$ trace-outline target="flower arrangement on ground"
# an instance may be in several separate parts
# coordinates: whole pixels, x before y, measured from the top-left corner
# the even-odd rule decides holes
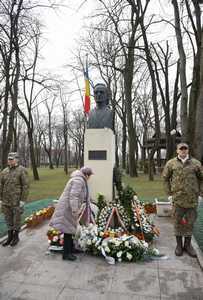
[[[42,209],[36,212],[35,212],[25,219],[25,223],[27,226],[28,227],[34,227],[40,224],[45,220],[50,219],[53,213],[55,208],[52,206],[48,206],[50,207],[44,208]]]
[[[88,226],[82,226],[80,230],[80,236],[78,240],[78,243],[83,250],[95,255],[102,255],[108,259],[112,257],[115,261],[122,262],[120,261],[134,262],[138,261],[143,260],[152,256],[160,255],[159,254],[158,250],[154,248],[150,248],[148,244],[144,241],[139,240],[138,238],[133,235],[129,235],[125,234],[119,237],[107,237],[101,236],[101,232],[98,231],[98,226],[91,224]]]
[[[60,232],[60,231],[53,228],[51,228],[47,231],[47,235],[48,239],[50,245],[55,246],[62,246],[64,241],[64,237],[63,233]]]
[[[155,203],[148,202],[144,203],[144,209],[146,214],[156,214],[157,213],[156,204],[156,203]]]
[[[154,237],[159,235],[159,230],[155,227],[153,223],[145,212],[144,204],[139,200],[132,188],[126,187],[122,192],[121,196],[121,200],[117,199],[112,203],[108,204],[100,210],[97,220],[98,230],[104,233],[104,237],[118,237],[125,233],[129,233],[134,235],[140,239],[148,242],[152,241]]]
[[[93,224],[89,224],[88,226],[80,226],[80,229],[78,235],[78,244],[82,249],[82,250],[86,251],[95,255],[98,255],[100,251],[99,251],[98,247],[102,239],[99,235],[98,229],[97,225]]]
[[[124,208],[121,204],[114,202],[107,205],[102,209],[98,215],[97,223],[99,232],[100,231],[105,232],[110,228],[113,227],[114,229],[119,228],[120,231],[126,232],[130,226],[129,219],[126,212]]]
[[[146,216],[145,211],[143,203],[135,196],[133,199],[133,201],[131,202],[133,214],[133,221],[134,221],[131,225],[131,232],[141,239],[149,242],[152,241],[155,235],[159,236],[159,231],[149,219],[147,215]]]
[[[155,235],[159,235],[159,230],[154,225],[145,212],[144,204],[138,199],[132,188],[127,187],[120,192],[120,198],[115,198],[112,203],[105,203],[104,197],[100,194],[98,195],[99,203],[97,207],[98,213],[93,215],[91,206],[84,206],[79,217],[78,221],[80,224],[77,231],[76,238],[80,247],[87,252],[96,255],[103,255],[109,263],[115,263],[115,261],[119,261],[136,262],[155,255],[159,255],[158,250],[147,244],[152,241]],[[56,247],[54,246],[60,247],[63,243],[63,234],[52,228],[47,233],[50,245]]]

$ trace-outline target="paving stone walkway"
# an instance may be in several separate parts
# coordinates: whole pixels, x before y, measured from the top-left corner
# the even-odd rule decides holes
[[[74,299],[93,300],[101,299],[116,300],[125,300],[129,299],[144,300],[203,300],[203,272],[199,264],[197,259],[190,258],[187,254],[179,258],[174,255],[175,240],[174,240],[172,223],[170,218],[160,217],[156,217],[156,222],[162,233],[155,243],[157,248],[166,256],[163,259],[155,260],[149,262],[139,263],[118,263],[115,265],[108,265],[104,259],[83,254],[78,255],[78,260],[74,262],[62,261],[60,253],[55,253],[47,254],[47,245],[46,232],[48,227],[47,223],[33,230],[27,229],[23,230],[20,235],[21,241],[15,248],[7,247],[0,247],[0,299],[5,300],[34,300],[38,299],[43,300],[70,300]]]

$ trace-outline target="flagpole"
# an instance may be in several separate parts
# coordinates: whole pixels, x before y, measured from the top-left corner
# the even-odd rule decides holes
[[[84,70],[85,86],[85,90],[84,103],[83,108],[84,106],[85,123],[85,128],[87,127],[88,113],[89,115],[90,107],[90,84],[89,80],[88,65],[88,53],[86,53],[85,66]]]

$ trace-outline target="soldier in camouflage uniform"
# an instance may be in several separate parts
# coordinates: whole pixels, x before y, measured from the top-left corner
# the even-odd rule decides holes
[[[22,210],[20,206],[20,201],[24,201],[27,199],[29,188],[29,183],[27,170],[22,166],[19,165],[19,157],[16,151],[8,154],[8,167],[3,170],[0,175],[0,199],[2,202],[2,211],[5,217],[5,220],[7,224],[8,230],[8,237],[6,241],[1,245],[6,246],[15,246],[19,241],[19,232],[21,224],[21,216]]]
[[[166,192],[169,196],[172,196],[172,200],[174,216],[174,228],[176,237],[177,245],[174,253],[178,256],[184,255],[183,254],[184,249],[191,257],[196,257],[196,254],[191,244],[191,240],[193,228],[193,226],[197,217],[198,197],[199,195],[202,196],[203,192],[203,173],[201,163],[197,160],[189,156],[189,146],[185,143],[181,143],[177,145],[177,157],[172,159],[167,162],[164,168],[163,173],[164,184]],[[184,236],[184,247],[182,239]]]

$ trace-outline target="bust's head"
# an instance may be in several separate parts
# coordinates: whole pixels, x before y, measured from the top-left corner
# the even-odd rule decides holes
[[[101,83],[99,83],[95,85],[94,90],[94,94],[95,100],[97,104],[97,105],[102,106],[108,105],[109,101],[108,96],[108,90],[105,84]]]

